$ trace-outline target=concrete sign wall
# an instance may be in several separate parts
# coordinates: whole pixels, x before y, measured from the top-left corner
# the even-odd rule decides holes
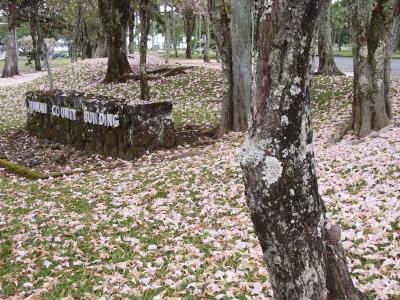
[[[85,95],[81,93],[58,91],[51,92],[35,91],[28,92],[26,97],[27,115],[27,129],[33,134],[41,138],[49,139],[64,144],[70,144],[80,149],[105,155],[131,159],[142,155],[148,149],[173,147],[175,140],[175,136],[172,118],[172,104],[168,102],[148,103],[140,101],[119,100],[114,98]]]

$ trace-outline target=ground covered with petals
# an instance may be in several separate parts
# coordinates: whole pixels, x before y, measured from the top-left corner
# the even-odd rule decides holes
[[[31,181],[0,171],[0,297],[40,297],[57,299],[69,296],[79,298],[164,298],[271,299],[271,290],[259,245],[251,223],[245,201],[237,152],[242,140],[241,134],[231,134],[213,143],[195,147],[183,145],[171,150],[148,154],[133,162],[128,162],[118,168],[54,179]],[[384,299],[398,299],[400,292],[399,278],[400,266],[399,218],[400,214],[400,114],[400,96],[393,97],[394,118],[388,127],[361,140],[348,133],[341,142],[332,144],[330,140],[338,123],[349,116],[351,97],[351,78],[322,78],[314,80],[313,99],[315,131],[315,149],[318,160],[320,191],[333,220],[340,223],[343,229],[342,238],[355,283],[373,298]],[[219,70],[196,68],[176,78],[163,79],[152,83],[152,95],[155,100],[171,100],[174,104],[174,119],[178,127],[187,125],[213,127],[218,123],[220,101]],[[105,61],[81,62],[56,71],[56,86],[134,99],[138,97],[138,82],[108,86],[99,84],[105,70]],[[23,127],[25,115],[23,91],[36,88],[46,88],[45,78],[13,88],[0,88],[0,135]],[[393,81],[393,94],[399,94],[400,84]]]

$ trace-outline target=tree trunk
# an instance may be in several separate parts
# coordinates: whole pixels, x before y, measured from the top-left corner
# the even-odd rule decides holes
[[[324,1],[319,19],[318,26],[318,46],[319,66],[316,75],[345,75],[337,68],[334,57],[331,30],[331,24],[330,9],[332,0]]]
[[[176,12],[172,11],[172,43],[173,45],[175,58],[177,58],[179,57],[178,52],[178,43],[176,33],[176,18],[175,13]]]
[[[9,4],[8,27],[8,40],[7,42],[6,55],[2,75],[2,77],[12,77],[19,74],[18,65],[18,52],[17,40],[16,23],[16,19],[17,9],[15,4],[11,3]]]
[[[220,136],[230,131],[244,131],[247,127],[247,122],[249,107],[251,96],[251,84],[252,80],[251,67],[251,28],[250,19],[246,20],[249,12],[246,11],[248,2],[244,3],[232,2],[232,12],[235,8],[235,22],[240,20],[241,24],[233,24],[232,32],[235,36],[235,63],[232,59],[232,52],[231,29],[230,19],[226,10],[225,2],[222,0],[208,0],[208,11],[213,30],[215,34],[218,48],[221,56],[223,79],[222,87],[223,95],[221,117],[219,131]],[[233,71],[233,63],[236,69]],[[242,33],[244,36],[237,36]],[[250,23],[250,27],[245,25]],[[238,42],[243,40],[243,44]]]
[[[92,53],[93,53],[92,46],[92,42],[88,31],[88,27],[86,23],[87,22],[83,22],[83,27],[81,39],[82,49],[82,55],[81,59],[83,60],[85,59],[89,59],[93,58]]]
[[[206,33],[205,37],[206,37],[205,43],[204,46],[204,53],[203,58],[204,62],[210,62],[210,57],[209,53],[210,49],[210,22],[208,12],[205,12],[204,16]]]
[[[153,51],[156,47],[155,46],[155,29],[156,23],[154,22],[150,22],[150,26],[149,29],[150,27],[151,43],[151,49],[153,49]]]
[[[192,40],[193,32],[195,25],[195,20],[196,20],[194,12],[190,9],[186,9],[184,12],[184,23],[186,38],[186,58],[191,60],[192,56]]]
[[[217,44],[216,46],[216,61],[217,63],[221,63],[221,59],[220,52]]]
[[[388,40],[387,42],[390,46],[386,48],[386,53],[384,61],[384,86],[385,106],[387,114],[390,120],[393,116],[392,113],[390,95],[390,83],[391,65],[391,61],[392,55],[395,50],[399,40],[400,36],[400,15],[398,14],[394,18],[393,27],[392,25],[391,35],[387,36]]]
[[[32,50],[34,62],[35,71],[41,71],[41,52],[42,52],[39,45],[38,28],[39,24],[38,15],[38,7],[35,5],[31,11],[30,22],[29,22],[33,48]]]
[[[129,0],[98,0],[99,13],[106,41],[106,46],[108,57],[108,63],[106,75],[103,81],[104,83],[119,82],[123,81],[124,74],[129,74],[131,70],[126,54],[126,42],[124,39],[129,17]]]
[[[196,49],[199,49],[201,55],[202,43],[202,19],[201,15],[197,15],[197,24],[198,22],[197,30],[198,28],[196,43]]]
[[[395,18],[399,13],[400,2],[396,0],[378,0],[376,4],[373,0],[367,0],[362,3],[354,2],[350,3],[349,8],[351,12],[350,25],[352,34],[353,44],[354,80],[354,91],[352,112],[351,127],[360,137],[366,136],[373,130],[379,130],[388,124],[391,116],[391,111],[389,95],[390,73],[390,63],[392,51],[392,30]]]
[[[146,66],[147,44],[149,31],[150,27],[149,4],[149,0],[140,0],[140,4],[139,11],[141,23],[140,50],[140,98],[145,101],[150,101],[149,88],[147,74]]]
[[[134,54],[135,50],[135,36],[134,32],[135,28],[135,14],[133,13],[132,12],[128,22],[129,30],[129,52],[130,54]]]
[[[337,225],[328,226],[324,205],[318,193],[318,189],[314,158],[312,129],[310,117],[311,69],[312,38],[321,5],[325,0],[304,0],[298,1],[282,0],[270,2],[269,1],[258,7],[257,28],[257,39],[256,85],[252,108],[250,127],[241,150],[241,164],[244,174],[244,181],[247,200],[255,230],[261,245],[270,277],[275,299],[312,299],[316,300],[335,299],[367,299],[355,289],[351,280],[340,243],[340,232]]]
[[[216,40],[220,54],[222,67],[222,99],[221,116],[219,128],[219,134],[222,135],[234,129],[233,116],[234,106],[232,96],[233,81],[232,66],[232,49],[230,27],[230,21],[225,5],[224,0],[208,0],[208,11],[212,27],[216,37]]]
[[[169,18],[167,10],[167,2],[168,1],[164,0],[164,13],[165,31],[165,63],[167,64],[169,63],[170,51],[170,31]]]
[[[97,38],[95,56],[97,58],[103,58],[107,57],[107,53],[105,45],[105,39],[104,34],[100,31],[98,32],[97,33]]]
[[[245,131],[247,127],[250,103],[252,92],[252,26],[251,22],[252,18],[252,1],[250,0],[231,1],[231,29],[232,43],[234,46],[232,49],[232,54],[235,59],[232,60],[233,64],[232,70],[233,72],[233,90],[232,94],[234,106],[233,115],[233,123],[235,131]]]

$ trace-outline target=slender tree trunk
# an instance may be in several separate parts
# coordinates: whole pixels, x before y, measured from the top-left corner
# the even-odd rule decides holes
[[[174,52],[175,58],[177,58],[179,57],[178,52],[178,44],[176,32],[176,18],[175,13],[176,12],[172,11],[172,41]]]
[[[199,27],[198,19],[198,15],[195,14],[194,21],[194,38],[191,43],[191,51],[192,55],[194,54],[197,47],[198,37],[198,25]]]
[[[126,54],[126,42],[124,39],[128,20],[130,15],[129,12],[129,0],[98,0],[99,13],[106,41],[106,46],[108,57],[108,63],[106,75],[103,83],[119,82],[124,81],[124,75],[129,74],[131,70]]]
[[[36,28],[37,28],[36,24],[31,24],[31,34],[33,50],[32,51],[34,62],[35,71],[41,71],[41,64],[40,51],[38,47],[38,37]]]
[[[150,27],[151,43],[151,49],[155,49],[155,24],[156,26],[155,22],[150,22],[150,26],[149,29]]]
[[[139,12],[140,16],[141,23],[140,50],[140,98],[145,101],[150,101],[149,88],[147,74],[146,64],[147,46],[148,36],[150,27],[149,4],[149,0],[140,0]]]
[[[107,57],[107,55],[105,47],[105,39],[104,35],[101,31],[97,32],[97,38],[95,56],[97,58],[102,58]]]
[[[324,0],[304,0],[298,1],[283,0],[271,2],[266,1],[258,8],[257,27],[257,41],[256,86],[254,99],[252,105],[252,121],[241,150],[241,164],[244,174],[244,180],[247,200],[255,230],[261,245],[270,277],[275,299],[311,299],[315,300],[336,299],[367,299],[353,287],[347,268],[346,261],[339,241],[340,233],[338,226],[328,226],[324,205],[318,193],[313,146],[310,99],[312,38],[320,7]]]
[[[235,131],[245,131],[247,127],[252,91],[252,26],[251,22],[252,16],[252,1],[250,0],[231,1],[231,27],[232,45],[235,45],[232,49],[232,54],[235,59],[232,60],[233,64],[233,90],[232,94],[234,106],[233,115],[233,123]]]
[[[217,43],[221,58],[222,70],[222,99],[221,116],[219,130],[219,134],[222,135],[234,129],[234,120],[233,115],[234,107],[232,95],[233,82],[232,65],[232,49],[230,27],[230,20],[225,5],[224,0],[208,0],[208,11],[213,30],[215,34]]]
[[[39,60],[39,64],[40,62],[40,60],[44,60],[44,41],[45,37],[44,33],[42,29],[42,24],[39,22],[36,23],[37,27],[37,32],[38,36],[37,43],[37,48]],[[76,49],[76,48],[77,47],[73,48]]]
[[[79,42],[79,35],[81,31],[81,24],[83,19],[82,6],[83,5],[79,5],[78,8],[78,19],[76,27],[74,28],[73,37],[71,44],[71,50],[70,59],[71,63],[73,63],[77,61],[77,46]],[[39,36],[39,41],[41,41],[41,44],[40,49],[43,49],[43,41]],[[41,29],[38,29],[38,32],[42,32]]]
[[[52,73],[51,68],[49,61],[49,57],[47,44],[44,42],[43,46],[44,48],[44,58],[47,71],[48,75],[48,79],[50,90],[53,90],[54,88],[54,82]]]
[[[83,21],[83,27],[81,39],[82,51],[82,55],[81,59],[83,60],[85,59],[89,59],[93,58],[92,53],[93,52],[92,47],[92,43],[88,30],[88,26],[85,21],[84,23]]]
[[[318,44],[319,66],[316,75],[345,75],[337,68],[334,57],[331,30],[331,18],[330,9],[332,0],[324,1],[319,19],[318,28]]]
[[[18,49],[17,40],[16,23],[16,19],[17,9],[15,3],[9,3],[8,27],[8,40],[7,42],[6,55],[2,75],[2,77],[12,77],[19,74],[18,65]]]
[[[200,15],[197,16],[198,22],[198,32],[196,42],[196,48],[199,49],[200,52],[202,48],[202,16]]]
[[[203,58],[204,62],[210,62],[210,57],[209,53],[210,49],[210,21],[209,16],[207,10],[204,15],[205,24],[206,34],[206,38],[204,46],[204,53]]]
[[[129,30],[129,52],[130,54],[134,54],[135,50],[135,36],[134,32],[135,28],[135,14],[133,13],[132,12],[128,22]]]
[[[392,30],[395,18],[399,13],[400,2],[396,0],[378,0],[376,3],[372,0],[368,0],[361,2],[351,2],[349,7],[351,12],[351,27],[353,42],[354,84],[354,91],[351,126],[355,133],[362,137],[367,135],[373,130],[379,130],[388,124],[391,116],[391,111],[389,95],[390,63],[392,48]]]
[[[186,38],[186,58],[191,60],[192,56],[192,40],[193,32],[195,25],[195,17],[196,17],[192,9],[186,9],[183,14],[184,18],[184,23]]]
[[[217,44],[216,46],[216,61],[217,63],[221,63],[221,57],[220,52]]]
[[[164,13],[165,31],[165,63],[167,64],[169,63],[170,51],[170,33],[169,16],[167,10],[167,0],[164,0]]]
[[[38,34],[38,28],[39,24],[38,15],[38,9],[36,5],[35,5],[32,10],[32,14],[30,17],[30,22],[29,22],[31,34],[33,50],[32,49],[33,57],[34,61],[35,71],[41,71],[41,51],[38,40],[39,39]]]

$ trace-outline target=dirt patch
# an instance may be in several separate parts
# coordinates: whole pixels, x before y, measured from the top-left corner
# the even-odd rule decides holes
[[[141,158],[132,161],[128,161],[117,158],[107,157],[78,150],[72,146],[59,144],[48,140],[40,139],[31,135],[25,130],[18,130],[0,135],[0,157],[5,159],[11,162],[45,174],[72,174],[81,171],[87,172],[91,170],[121,168],[134,164],[141,165]],[[177,138],[177,145],[172,149],[156,149],[151,151],[147,151],[143,158],[148,163],[156,164],[165,161],[179,159],[182,155],[182,151],[186,156],[196,152],[186,150],[195,150],[214,143],[218,140],[213,138],[215,130],[210,128],[205,128],[189,126],[180,129],[176,132]]]

